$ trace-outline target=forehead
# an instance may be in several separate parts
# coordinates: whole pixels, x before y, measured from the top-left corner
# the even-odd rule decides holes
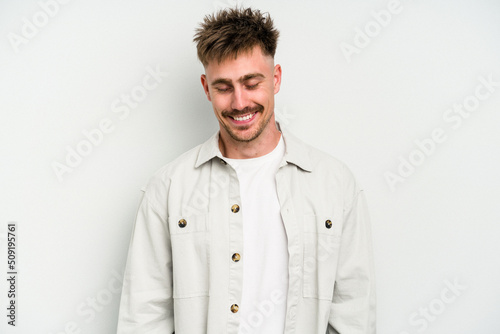
[[[215,80],[219,78],[224,78],[236,81],[243,76],[253,73],[260,73],[267,77],[268,77],[274,66],[274,59],[270,56],[264,55],[259,47],[256,47],[250,51],[239,54],[236,58],[232,57],[229,57],[221,62],[220,63],[215,60],[209,62],[205,69],[206,75],[209,80]]]

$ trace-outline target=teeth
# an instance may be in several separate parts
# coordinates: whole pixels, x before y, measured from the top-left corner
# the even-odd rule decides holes
[[[249,119],[252,118],[255,113],[251,114],[249,114],[245,116],[239,117],[233,117],[235,120],[240,121],[244,121]]]

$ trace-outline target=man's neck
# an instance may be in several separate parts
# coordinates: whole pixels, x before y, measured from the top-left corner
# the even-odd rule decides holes
[[[273,151],[276,146],[278,145],[281,135],[274,122],[270,123],[262,133],[255,139],[249,142],[243,142],[235,140],[228,134],[222,131],[221,129],[219,137],[219,147],[222,154],[225,157],[233,159],[247,159],[259,157],[267,154]]]

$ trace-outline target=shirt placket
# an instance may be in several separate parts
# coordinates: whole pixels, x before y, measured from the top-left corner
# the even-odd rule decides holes
[[[299,297],[301,294],[301,258],[299,232],[297,218],[297,214],[291,193],[290,186],[292,166],[286,165],[280,168],[276,174],[277,192],[281,210],[281,214],[285,228],[288,242],[289,262],[289,279],[287,299],[287,306],[285,324],[285,333],[290,334],[295,333],[295,326],[299,301]]]
[[[242,213],[241,200],[239,183],[236,171],[229,165],[221,159],[226,168],[229,178],[228,207],[223,209],[229,211],[229,249],[227,255],[229,258],[229,298],[227,308],[228,318],[227,333],[238,333],[240,320],[239,315],[242,294],[243,276],[243,266],[242,261],[244,261],[243,246],[243,226]]]

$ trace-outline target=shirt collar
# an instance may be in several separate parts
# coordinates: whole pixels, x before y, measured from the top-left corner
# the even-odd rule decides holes
[[[310,150],[305,144],[285,129],[284,130],[277,121],[277,126],[281,133],[282,133],[285,145],[285,154],[282,165],[289,163],[293,164],[305,171],[310,172],[312,171],[312,166],[309,155]],[[195,169],[214,158],[218,157],[219,159],[223,159],[222,153],[220,151],[218,141],[219,143],[219,131],[214,134],[214,135],[201,145],[195,165]]]

